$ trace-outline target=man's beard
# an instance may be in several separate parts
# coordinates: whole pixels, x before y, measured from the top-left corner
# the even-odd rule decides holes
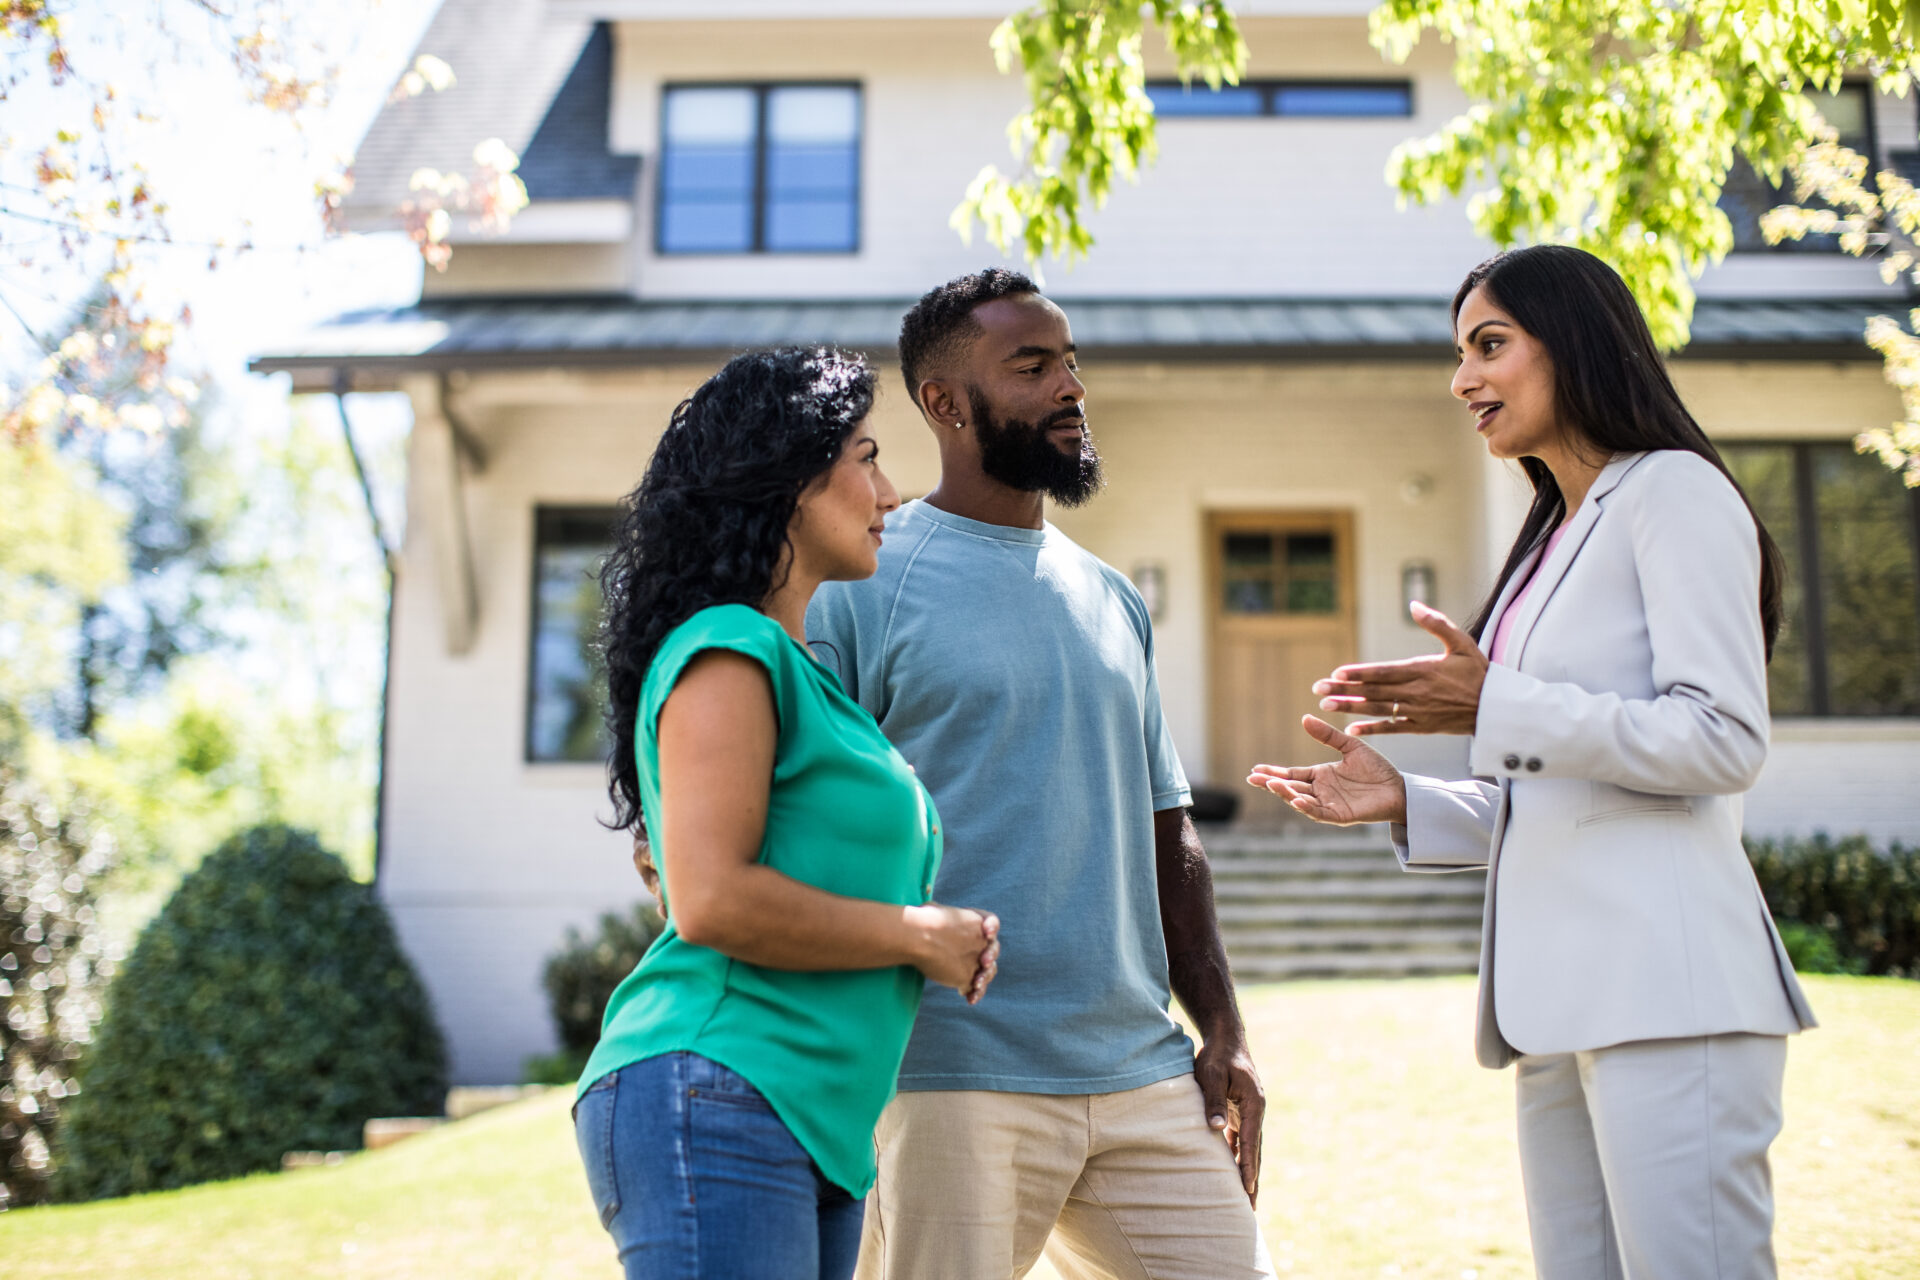
[[[1042,491],[1062,506],[1074,507],[1086,503],[1103,485],[1101,460],[1085,428],[1082,408],[1061,409],[1036,423],[996,419],[979,388],[967,389],[972,424],[980,439],[982,468],[989,477],[1024,492]],[[1046,434],[1055,426],[1072,423],[1082,424],[1081,446],[1077,454],[1063,453]]]

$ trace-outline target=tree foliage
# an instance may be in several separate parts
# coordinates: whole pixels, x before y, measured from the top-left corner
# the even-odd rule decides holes
[[[1906,180],[1885,172],[1865,186],[1866,161],[1837,145],[1805,94],[1837,89],[1845,76],[1869,75],[1877,91],[1903,94],[1920,80],[1920,0],[1384,0],[1370,17],[1371,39],[1387,58],[1398,63],[1429,33],[1453,47],[1455,76],[1471,106],[1433,135],[1402,143],[1389,160],[1387,178],[1405,200],[1421,204],[1470,192],[1466,214],[1497,247],[1549,242],[1579,245],[1611,263],[1631,286],[1659,343],[1671,350],[1687,342],[1697,276],[1731,250],[1734,234],[1718,199],[1737,158],[1772,182],[1793,171],[1803,208],[1778,210],[1767,231],[1775,241],[1816,231],[1838,232],[1848,252],[1885,255],[1883,276],[1920,278],[1920,204]],[[1009,128],[1023,171],[1012,180],[990,166],[977,177],[952,221],[964,235],[977,218],[1004,252],[1017,242],[1028,259],[1085,254],[1093,242],[1084,220],[1105,199],[1115,173],[1130,177],[1155,153],[1154,121],[1139,56],[1144,25],[1163,28],[1183,76],[1234,83],[1245,67],[1246,50],[1224,4],[1086,0],[1037,0],[1002,23],[993,43],[1002,71],[1023,67],[1030,106]],[[1891,317],[1875,317],[1865,335],[1904,399],[1903,421],[1862,434],[1855,443],[1920,484],[1920,312],[1904,328]]]
[[[1001,72],[1023,68],[1030,108],[1009,125],[1010,145],[1021,167],[1012,178],[990,164],[977,175],[951,222],[966,236],[977,219],[1003,253],[1017,242],[1032,263],[1048,255],[1069,260],[1085,255],[1093,241],[1084,224],[1089,208],[1104,205],[1116,176],[1132,179],[1154,153],[1154,111],[1146,93],[1142,44],[1149,19],[1162,30],[1182,78],[1200,77],[1212,86],[1237,82],[1248,55],[1227,0],[1089,0],[1043,0],[1008,17],[994,32],[992,46]]]
[[[96,893],[116,854],[111,831],[98,820],[84,797],[68,797],[64,803],[24,778],[12,764],[0,761],[0,1182],[0,1211],[46,1200],[52,1173],[52,1150],[65,1101],[78,1092],[74,1071],[100,1017],[100,992],[113,967],[99,928]]]
[[[446,1085],[445,1051],[426,996],[371,888],[352,880],[342,863],[305,832],[270,825],[232,837],[188,876],[144,932],[109,990],[106,1011],[80,1077],[84,1092],[69,1106],[55,1187],[61,1198],[92,1198],[159,1189],[278,1167],[287,1150],[355,1148],[365,1121],[378,1116],[439,1114]]]
[[[1374,44],[1397,62],[1430,30],[1453,46],[1455,77],[1473,104],[1433,136],[1404,143],[1389,160],[1388,177],[1405,198],[1423,203],[1482,184],[1467,204],[1474,227],[1499,246],[1548,242],[1575,244],[1609,261],[1630,285],[1663,347],[1684,345],[1693,308],[1693,279],[1732,248],[1732,227],[1717,203],[1736,154],[1774,181],[1820,136],[1822,125],[1805,91],[1837,89],[1845,75],[1865,68],[1882,91],[1902,91],[1919,62],[1902,0],[1386,0],[1371,19]]]
[[[1858,257],[1878,257],[1883,281],[1920,284],[1920,194],[1909,180],[1892,171],[1879,171],[1868,186],[1869,161],[1828,136],[1802,152],[1793,165],[1796,204],[1778,207],[1762,217],[1762,230],[1771,243],[1812,234],[1837,234],[1842,249]],[[1908,328],[1886,314],[1869,318],[1866,342],[1883,357],[1887,379],[1900,393],[1904,410],[1900,421],[1864,432],[1854,441],[1861,452],[1870,452],[1901,475],[1909,487],[1920,488],[1920,336],[1919,308],[1908,313]]]

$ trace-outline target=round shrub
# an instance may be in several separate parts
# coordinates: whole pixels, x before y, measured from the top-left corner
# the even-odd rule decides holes
[[[596,937],[583,937],[577,928],[569,926],[561,949],[548,958],[543,978],[559,1044],[558,1052],[529,1059],[525,1072],[530,1083],[566,1083],[576,1079],[598,1041],[605,1012],[614,990],[633,970],[665,925],[651,903],[639,902],[624,915],[608,912],[601,916]]]
[[[446,1088],[445,1050],[425,993],[400,949],[383,906],[310,833],[264,825],[230,838],[185,879],[146,929],[107,992],[106,1011],[80,1075],[81,1093],[68,1104],[55,1189],[62,1199],[96,1198],[166,1188],[278,1167],[285,1151],[357,1148],[365,1120],[381,1116],[438,1114]]]

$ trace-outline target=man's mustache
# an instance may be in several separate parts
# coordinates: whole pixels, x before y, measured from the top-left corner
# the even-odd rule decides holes
[[[1039,425],[1040,430],[1045,431],[1060,425],[1075,424],[1084,428],[1086,424],[1085,412],[1077,407],[1059,411],[1043,419]]]

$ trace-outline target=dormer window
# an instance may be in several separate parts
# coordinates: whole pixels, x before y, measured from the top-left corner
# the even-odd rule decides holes
[[[674,85],[664,91],[656,244],[661,254],[848,253],[858,250],[861,92],[857,85],[832,84]]]

